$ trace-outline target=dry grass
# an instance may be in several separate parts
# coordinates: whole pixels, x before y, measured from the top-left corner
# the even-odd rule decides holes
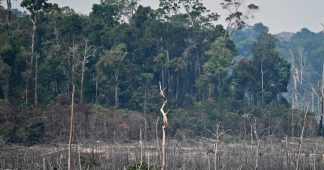
[[[281,169],[296,169],[297,161],[299,157],[298,169],[324,169],[324,147],[322,139],[305,140],[299,156],[298,156],[299,146],[298,140],[289,139],[280,141],[261,141],[258,153],[256,144],[251,145],[245,142],[229,144],[220,143],[218,146],[217,157],[217,168],[214,167],[214,148],[212,143],[205,141],[196,141],[190,144],[173,141],[169,141],[169,145],[167,151],[166,169],[172,169],[184,170],[191,169],[195,170],[208,169],[239,169],[246,170],[255,169],[255,161],[258,156],[258,169],[268,170]],[[106,144],[97,142],[81,145],[73,145],[73,154],[72,165],[73,169],[109,169],[114,170],[123,169],[132,164],[139,163],[141,158],[141,149],[139,143],[127,144]],[[0,169],[41,169],[45,167],[47,169],[66,169],[66,165],[67,145],[38,145],[30,147],[16,146],[11,146],[5,145],[0,150]],[[145,143],[143,156],[143,162],[150,165],[154,168],[159,169],[161,160],[161,152],[153,145]]]

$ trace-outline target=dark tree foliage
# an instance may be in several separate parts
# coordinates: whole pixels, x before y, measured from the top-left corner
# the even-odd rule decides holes
[[[236,70],[235,77],[238,81],[237,85],[239,86],[238,90],[239,94],[237,95],[242,97],[245,92],[251,93],[254,102],[263,102],[268,103],[273,100],[277,100],[282,94],[288,91],[287,87],[290,80],[290,64],[286,61],[279,57],[279,53],[276,49],[276,44],[277,40],[274,36],[267,33],[263,33],[255,41],[252,46],[252,52],[253,56],[251,60],[244,60],[238,63]]]
[[[5,114],[0,116],[0,124],[5,125],[8,121],[13,123],[9,126],[0,128],[0,135],[13,139],[17,130],[25,131],[25,140],[30,143],[41,142],[42,134],[48,125],[42,123],[42,118],[46,119],[48,115],[40,115],[38,111],[42,109],[46,110],[55,105],[66,105],[70,103],[72,84],[76,84],[76,102],[82,93],[84,103],[76,103],[82,105],[100,105],[104,107],[112,107],[137,111],[145,113],[151,119],[157,115],[160,103],[157,84],[161,82],[169,101],[168,108],[182,112],[187,113],[188,109],[199,110],[192,117],[185,122],[175,122],[182,125],[172,127],[174,131],[181,126],[191,129],[197,134],[204,133],[201,127],[205,124],[212,129],[212,124],[216,122],[227,122],[228,128],[237,128],[236,118],[241,117],[240,112],[248,111],[239,108],[258,102],[264,94],[266,103],[277,102],[276,97],[287,91],[287,85],[289,81],[289,64],[279,57],[279,53],[275,50],[276,40],[273,36],[267,33],[268,29],[261,24],[256,24],[253,28],[259,36],[251,48],[253,56],[251,60],[242,60],[235,63],[237,53],[234,41],[222,39],[228,32],[220,25],[213,25],[219,16],[209,11],[200,0],[196,1],[181,0],[173,1],[161,1],[160,9],[156,10],[143,6],[138,6],[132,1],[105,0],[98,4],[93,5],[92,11],[89,16],[78,14],[68,7],[60,7],[56,4],[51,4],[44,0],[24,0],[21,5],[28,10],[30,14],[13,15],[11,23],[11,31],[6,30],[6,18],[0,15],[0,98],[10,107],[17,108],[17,115],[23,115],[10,120]],[[35,43],[35,51],[38,56],[38,84],[39,104],[40,108],[34,109],[32,105],[25,103],[26,94],[32,94],[36,89],[31,86],[26,86],[31,79],[33,74],[29,69],[31,52],[30,48],[32,31],[32,25],[29,20],[31,15],[37,19],[37,25]],[[261,89],[260,66],[263,62],[265,75],[263,91]],[[184,115],[171,114],[171,121],[180,121]],[[21,126],[23,118],[29,120],[25,127]],[[247,100],[247,93],[253,94],[253,100]],[[241,13],[236,13],[229,17],[240,18]],[[5,9],[0,5],[0,14],[5,14]],[[250,5],[250,10],[258,7]],[[90,113],[84,112],[86,119]],[[193,122],[197,120],[201,125]],[[264,109],[259,115],[264,114]]]

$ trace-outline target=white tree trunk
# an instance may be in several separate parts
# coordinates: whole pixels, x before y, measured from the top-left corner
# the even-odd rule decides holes
[[[81,80],[80,95],[80,102],[82,106],[83,103],[83,92],[84,78],[85,66],[87,58],[88,48],[88,44],[86,40],[85,42],[84,53],[83,58],[81,72]]]
[[[163,117],[162,134],[162,161],[161,170],[165,170],[166,168],[166,137],[166,132],[168,125],[168,120],[167,116],[168,112],[166,112],[165,113],[164,108],[167,102],[167,99],[164,93],[164,89],[162,89],[161,82],[159,84],[160,90],[160,94],[163,98],[163,103],[160,109],[160,113],[161,112]]]
[[[70,123],[69,139],[68,146],[68,170],[71,170],[71,158],[72,160],[71,155],[72,157],[71,153],[71,149],[73,148],[71,148],[73,136],[73,130],[74,114],[74,97],[75,89],[75,85],[73,84],[72,94],[71,105]]]
[[[118,70],[115,74],[115,107],[116,109],[119,108],[119,79],[117,78],[119,78],[118,74]]]

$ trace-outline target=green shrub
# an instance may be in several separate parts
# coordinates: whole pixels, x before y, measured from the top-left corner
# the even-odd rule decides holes
[[[0,137],[1,137],[3,141],[8,142],[14,142],[18,140],[18,138],[16,134],[17,129],[17,125],[15,124],[5,124],[0,126]]]

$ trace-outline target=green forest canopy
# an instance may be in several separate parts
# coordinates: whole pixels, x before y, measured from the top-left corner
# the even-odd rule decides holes
[[[230,129],[234,129],[233,134],[239,129],[238,119],[247,112],[267,123],[266,116],[270,110],[274,117],[289,122],[288,113],[290,106],[286,95],[289,90],[290,72],[291,67],[287,56],[286,45],[293,49],[301,48],[310,57],[307,75],[317,75],[312,81],[316,81],[320,76],[317,71],[321,66],[323,48],[319,46],[324,39],[322,33],[313,33],[306,29],[291,35],[288,39],[278,35],[270,35],[268,28],[260,23],[246,27],[245,21],[241,19],[242,12],[238,11],[227,17],[231,27],[227,28],[214,24],[220,15],[211,12],[199,1],[179,1],[179,5],[171,4],[167,1],[161,1],[160,8],[156,10],[125,0],[121,1],[105,0],[93,5],[92,12],[88,15],[80,15],[70,8],[49,3],[45,0],[37,1],[24,0],[21,6],[28,10],[28,14],[15,10],[9,11],[0,5],[0,92],[1,104],[10,108],[0,114],[1,127],[0,134],[8,136],[7,131],[14,133],[23,125],[21,118],[26,118],[26,112],[32,112],[28,118],[41,117],[36,111],[50,109],[51,105],[68,105],[70,98],[73,84],[76,84],[76,100],[79,105],[96,105],[119,108],[145,113],[149,117],[156,117],[161,102],[158,93],[158,82],[162,83],[169,101],[168,108],[172,110],[171,119],[175,125],[174,132],[178,128],[189,129],[190,134],[202,135],[204,126],[211,128],[217,122]],[[283,133],[288,133],[292,125],[283,127]],[[258,6],[248,5],[249,10],[255,10]],[[222,5],[231,8],[227,0]],[[271,126],[265,122],[263,126]]]

